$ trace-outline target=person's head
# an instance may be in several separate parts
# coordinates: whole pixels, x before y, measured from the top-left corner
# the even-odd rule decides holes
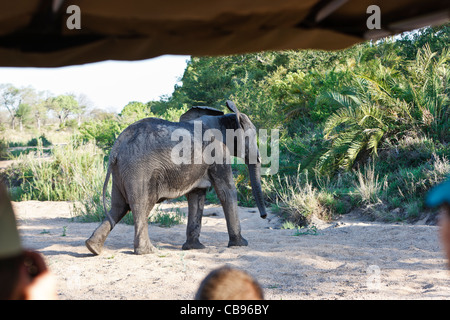
[[[246,272],[241,270],[226,266],[224,266],[209,273],[201,283],[195,297],[196,300],[263,300],[264,298],[262,289],[256,280]]]
[[[440,229],[441,241],[448,260],[449,268],[450,266],[450,177],[449,179],[431,189],[427,196],[426,202],[427,206],[432,207],[440,207],[440,219],[439,217]]]

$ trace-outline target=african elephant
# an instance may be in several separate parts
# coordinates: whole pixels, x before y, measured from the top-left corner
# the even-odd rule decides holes
[[[147,219],[154,205],[165,200],[186,195],[188,203],[187,239],[181,249],[200,249],[205,247],[199,240],[204,203],[207,187],[213,186],[223,207],[229,236],[228,246],[245,246],[249,243],[241,235],[240,222],[238,217],[237,194],[229,161],[229,154],[243,158],[248,166],[252,189],[261,217],[265,219],[266,215],[260,180],[261,163],[257,147],[255,127],[246,115],[239,112],[233,102],[227,101],[227,106],[233,113],[225,114],[221,111],[207,107],[193,107],[180,117],[180,122],[172,122],[155,118],[142,119],[127,127],[119,136],[112,147],[103,192],[103,202],[106,218],[86,242],[87,248],[96,255],[101,253],[105,241],[109,233],[128,211],[132,211],[135,223],[134,252],[138,254],[146,254],[152,252],[154,248],[149,239]],[[106,214],[105,193],[111,175],[112,175],[111,210]],[[200,156],[209,150],[215,161]]]

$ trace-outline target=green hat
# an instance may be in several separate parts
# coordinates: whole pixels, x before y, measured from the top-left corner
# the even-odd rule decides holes
[[[8,258],[19,255],[23,251],[21,245],[19,234],[17,228],[15,216],[13,210],[6,188],[0,183],[0,259]]]
[[[426,201],[427,206],[432,207],[436,207],[446,203],[450,205],[450,179],[447,179],[447,180],[439,184],[433,188],[429,191],[427,196]]]

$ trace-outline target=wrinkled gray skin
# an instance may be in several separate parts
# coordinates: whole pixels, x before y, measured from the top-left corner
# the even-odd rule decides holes
[[[181,128],[187,129],[193,137],[194,127],[191,111],[190,121],[172,122],[154,118],[143,119],[127,127],[118,138],[112,148],[103,193],[103,197],[111,173],[113,181],[111,199],[111,208],[105,219],[86,242],[87,248],[96,255],[101,254],[104,242],[116,223],[120,221],[130,209],[133,214],[135,226],[134,250],[136,254],[147,254],[155,250],[149,239],[147,219],[154,205],[165,200],[186,195],[188,200],[187,239],[181,249],[200,249],[205,247],[199,240],[206,190],[212,185],[217,193],[224,210],[229,236],[228,246],[247,246],[247,242],[241,235],[237,204],[237,194],[230,165],[223,160],[223,164],[174,164],[171,160],[171,149],[180,142],[171,140],[171,135],[174,130]],[[245,114],[240,114],[232,102],[227,100],[227,105],[234,113],[224,115],[219,111],[200,110],[193,115],[202,121],[203,132],[209,128],[215,128],[221,131],[225,140],[225,130],[238,128],[255,130],[254,126]],[[258,155],[258,163],[248,165],[253,192],[261,217],[266,218],[266,213],[260,183],[260,164]],[[246,139],[245,150],[247,159],[248,143],[256,143],[256,130],[253,141]],[[208,142],[203,142],[199,145],[204,149]],[[225,147],[225,141],[215,141]],[[230,155],[235,155],[236,150],[230,150]]]

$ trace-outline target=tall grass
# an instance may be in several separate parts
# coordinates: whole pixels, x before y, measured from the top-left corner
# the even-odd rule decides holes
[[[332,194],[323,189],[316,188],[308,179],[308,171],[302,172],[298,171],[296,176],[278,176],[276,180],[267,180],[268,188],[276,193],[276,199],[273,199],[277,205],[277,209],[283,213],[286,220],[292,222],[297,225],[302,226],[307,225],[313,216],[328,220],[332,215],[331,207],[334,199]]]
[[[54,147],[50,156],[46,155],[43,150],[42,145],[38,147],[36,154],[32,154],[22,155],[17,158],[18,162],[10,170],[9,178],[13,200],[17,201],[30,200],[53,201],[82,201],[87,198],[96,196],[101,192],[105,175],[104,153],[93,144],[86,144],[78,145],[74,142],[65,145]]]
[[[374,164],[365,166],[363,170],[358,169],[356,172],[357,180],[355,183],[356,193],[361,197],[361,201],[366,204],[375,203],[379,201],[379,197],[383,184],[386,180],[379,181],[379,175],[375,173],[375,165]]]

